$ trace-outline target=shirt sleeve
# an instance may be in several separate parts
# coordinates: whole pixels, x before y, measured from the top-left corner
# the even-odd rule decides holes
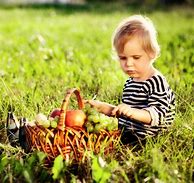
[[[169,107],[167,93],[165,92],[161,93],[154,93],[149,96],[148,103],[148,107],[143,109],[147,110],[149,112],[152,120],[151,121],[151,126],[157,126],[161,124],[163,124],[164,120],[164,116],[165,117]]]
[[[147,85],[150,89],[150,92],[148,96],[148,103],[146,108],[143,108],[149,112],[152,120],[151,121],[151,126],[157,126],[163,124],[164,124],[165,120],[164,120],[169,109],[169,86],[167,86],[166,82],[160,77],[154,77],[152,80],[151,79]]]

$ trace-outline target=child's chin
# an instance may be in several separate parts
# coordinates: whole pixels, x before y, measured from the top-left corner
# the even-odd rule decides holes
[[[134,78],[138,76],[134,73],[127,73],[128,76]]]

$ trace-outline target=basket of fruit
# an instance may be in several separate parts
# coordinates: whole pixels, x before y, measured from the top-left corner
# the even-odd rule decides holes
[[[118,129],[118,123],[117,118],[107,116],[103,114],[98,112],[94,109],[89,107],[85,107],[82,98],[78,89],[73,88],[68,90],[63,101],[60,109],[54,109],[48,117],[42,114],[37,114],[34,121],[26,123],[24,126],[25,134],[27,145],[29,151],[37,150],[45,152],[47,155],[47,159],[50,161],[54,160],[54,158],[61,154],[65,160],[71,159],[79,161],[83,159],[86,155],[86,152],[91,151],[94,153],[99,153],[103,148],[105,153],[110,153],[116,143],[118,143],[120,136],[120,132]],[[72,94],[76,95],[78,106],[78,110],[68,110],[69,101]]]

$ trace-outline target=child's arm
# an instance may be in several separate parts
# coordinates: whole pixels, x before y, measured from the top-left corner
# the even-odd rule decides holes
[[[115,107],[112,111],[111,115],[123,115],[131,119],[132,119],[143,122],[143,123],[147,124],[151,124],[151,116],[149,112],[143,109],[131,108],[129,105],[125,104],[119,104],[119,105]]]
[[[87,100],[86,103],[88,103],[93,107],[95,108],[100,112],[110,116],[121,115],[123,115],[131,119],[132,119],[143,122],[143,123],[150,124],[151,122],[151,117],[149,112],[143,109],[141,109],[131,108],[129,105],[125,104],[121,104],[117,106],[112,105],[107,103],[95,100]]]
[[[113,110],[116,106],[103,102],[95,100],[86,100],[85,103],[89,103],[91,106],[95,108],[100,112],[110,116],[111,114],[112,116],[112,112]]]

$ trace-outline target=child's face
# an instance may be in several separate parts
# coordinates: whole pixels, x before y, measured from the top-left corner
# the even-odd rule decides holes
[[[142,81],[148,79],[151,75],[152,72],[153,74],[152,59],[154,58],[154,54],[149,54],[143,49],[141,40],[140,40],[138,36],[135,36],[133,37],[125,43],[124,47],[123,52],[118,54],[120,60],[120,64],[123,71],[131,77],[136,79],[137,80]]]

